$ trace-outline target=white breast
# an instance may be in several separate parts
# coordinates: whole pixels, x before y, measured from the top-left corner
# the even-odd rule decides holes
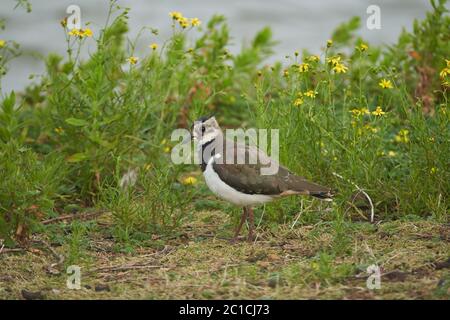
[[[246,194],[238,191],[223,182],[218,175],[213,169],[213,164],[215,157],[216,157],[220,157],[220,154],[216,154],[215,156],[210,158],[207,165],[205,170],[203,173],[206,183],[211,191],[219,197],[223,199],[236,205],[243,206],[259,204],[271,201],[273,198],[267,195],[250,194]]]

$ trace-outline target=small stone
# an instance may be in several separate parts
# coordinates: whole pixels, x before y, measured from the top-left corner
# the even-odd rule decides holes
[[[450,258],[449,258],[445,261],[436,263],[435,265],[435,269],[438,270],[446,268],[450,268]]]
[[[385,278],[391,281],[398,281],[402,282],[406,280],[407,276],[407,273],[400,271],[396,270],[391,272],[390,272],[383,275]]]
[[[437,286],[438,288],[442,288],[446,287],[448,281],[445,279],[440,279],[438,282]]]
[[[62,292],[61,291],[57,289],[53,289],[51,290],[53,294],[58,295]]]
[[[267,257],[269,261],[276,261],[280,260],[280,256],[279,256],[276,254],[269,254],[268,257]]]
[[[256,264],[258,267],[266,269],[270,267],[270,262],[266,261],[257,261]]]
[[[39,300],[44,299],[44,296],[41,291],[35,291],[37,292],[30,291],[23,289],[22,288],[21,293],[23,298],[27,300]]]
[[[98,292],[105,291],[109,291],[107,292],[111,291],[109,285],[105,284],[97,284],[95,287],[95,291]]]
[[[270,278],[268,281],[268,286],[272,288],[276,288],[278,283],[277,279],[275,278]]]
[[[151,237],[152,240],[156,240],[160,239],[160,236],[155,234],[154,233]]]
[[[278,274],[274,274],[269,278],[267,283],[269,287],[274,288],[275,288],[281,284],[280,277]]]
[[[268,256],[265,253],[261,252],[250,256],[245,260],[252,263],[258,262],[256,261],[262,260]]]

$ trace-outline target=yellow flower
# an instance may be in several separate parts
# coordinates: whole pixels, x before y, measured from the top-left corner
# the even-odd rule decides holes
[[[450,68],[445,68],[443,69],[442,69],[439,75],[441,76],[439,77],[443,79],[446,78],[450,73]]]
[[[64,28],[66,28],[67,24],[67,17],[63,18],[60,22],[61,26]]]
[[[309,69],[310,65],[307,63],[303,63],[298,66],[298,70],[300,73],[307,72]]]
[[[93,33],[91,29],[88,28],[84,29],[83,31],[83,29],[79,31],[82,33],[82,37],[92,37],[93,35]]]
[[[368,108],[367,108],[364,107],[360,109],[362,115],[367,114],[367,115],[371,113],[370,112]]]
[[[327,41],[327,48],[331,47],[333,43],[334,42],[330,39],[328,40]]]
[[[384,89],[389,89],[393,88],[392,82],[391,81],[386,79],[382,79],[381,81],[380,79],[379,86]]]
[[[401,129],[397,135],[395,137],[395,141],[401,143],[408,143],[409,141],[409,131],[406,129]]]
[[[362,115],[361,110],[355,108],[355,109],[350,110],[350,113],[351,111],[353,117],[357,117],[361,115],[361,113]]]
[[[320,57],[317,55],[312,55],[308,57],[307,60],[311,62],[316,62],[320,60]]]
[[[388,152],[388,156],[391,157],[395,157],[396,156],[396,152],[395,152],[391,150],[391,151]]]
[[[348,69],[342,62],[341,64],[341,56],[337,55],[329,58],[327,58],[327,63],[331,65],[332,65],[333,69],[336,73],[346,73]]]
[[[197,183],[197,179],[195,177],[191,176],[184,178],[182,181],[183,184],[186,185],[193,185]]]
[[[181,12],[173,11],[174,12],[170,12],[169,15],[170,17],[171,15],[172,19],[177,21],[183,18],[183,16]]]
[[[304,100],[300,97],[298,98],[294,101],[294,106],[298,106],[297,107],[302,105],[304,102]]]
[[[65,131],[60,127],[58,127],[53,130],[58,134],[61,134]]]
[[[333,70],[337,73],[346,73],[348,69],[344,64],[340,63],[336,64],[333,68]]]
[[[198,18],[192,18],[191,21],[190,20],[192,26],[198,26],[202,23],[201,22]]]
[[[153,43],[149,45],[149,48],[153,49],[151,50],[156,50],[158,48],[158,44],[154,43]]]
[[[368,131],[372,131],[370,132],[376,133],[380,130],[379,129],[375,127],[373,127],[369,124],[367,124],[363,127]]]
[[[339,56],[335,56],[328,58],[327,57],[327,62],[333,66],[334,66],[340,63],[341,57],[341,56],[337,55]]]
[[[188,27],[189,27],[189,22],[188,18],[182,17],[178,19],[178,21],[181,27],[184,29]]]
[[[436,172],[437,174],[438,169],[435,167],[433,167],[430,169],[430,172],[433,176]]]
[[[311,98],[315,98],[317,94],[317,92],[313,90],[309,90],[305,92],[304,95]]]
[[[363,43],[361,43],[359,47],[359,49],[362,53],[363,52],[368,50],[368,45]]]
[[[132,56],[126,59],[130,64],[134,65],[138,63],[139,58],[134,56]]]
[[[1,40],[0,38],[0,48],[2,48],[6,45],[6,41],[5,40]]]
[[[163,146],[163,149],[164,153],[169,153],[171,151],[171,147],[169,145],[169,141],[168,143],[167,139],[163,139],[161,142],[161,146]]]
[[[387,112],[384,112],[380,106],[377,106],[375,111],[372,111],[372,115],[379,116],[381,116],[385,114]]]
[[[68,33],[69,36],[75,36],[81,38],[79,39],[86,37],[92,37],[93,34],[92,30],[88,28],[84,29],[77,29],[75,28],[71,30]]]
[[[364,108],[359,109],[355,108],[349,111],[350,112],[351,112],[353,117],[356,118],[357,118],[366,114],[370,114],[370,112],[368,108],[362,107]]]
[[[75,36],[82,37],[82,34],[80,30],[75,28],[73,29],[71,29],[68,33],[69,36]]]
[[[289,72],[286,68],[283,72],[283,76],[286,77],[290,76],[289,75]]]

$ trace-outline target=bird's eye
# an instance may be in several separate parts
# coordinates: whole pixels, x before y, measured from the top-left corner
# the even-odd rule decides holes
[[[204,133],[206,129],[205,126],[202,126],[202,133]]]

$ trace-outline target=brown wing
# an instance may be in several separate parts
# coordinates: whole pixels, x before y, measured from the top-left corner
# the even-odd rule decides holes
[[[260,150],[254,147],[235,145],[235,152],[241,151],[245,153],[247,159],[249,159],[249,152],[258,152],[258,160],[257,164],[239,164],[213,163],[213,169],[219,176],[223,180],[229,185],[239,191],[248,194],[280,195],[297,193],[298,194],[308,194],[323,198],[330,198],[330,189],[321,186],[310,182],[303,178],[294,174],[284,167],[280,165],[277,173],[272,175],[261,175],[261,167],[269,166],[269,162],[276,162]],[[259,160],[264,158],[263,165]]]

